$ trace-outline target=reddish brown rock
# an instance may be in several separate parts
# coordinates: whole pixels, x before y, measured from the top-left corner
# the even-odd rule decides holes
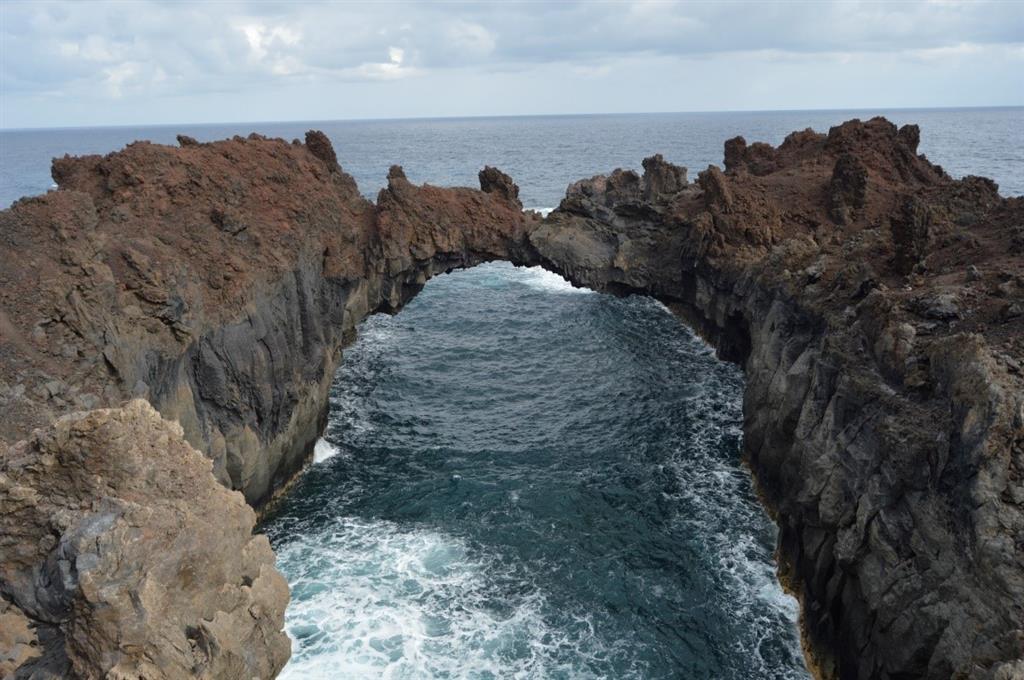
[[[776,149],[762,142],[756,142],[748,146],[746,140],[740,136],[726,141],[725,145],[724,162],[726,172],[734,173],[745,171],[755,175],[766,175],[777,169],[779,164]]]
[[[310,153],[324,162],[330,170],[337,172],[341,171],[333,146],[328,138],[323,132],[315,130],[309,130],[305,136],[305,144]]]
[[[508,191],[451,190],[412,186],[396,168],[378,206],[364,199],[340,167],[325,135],[311,131],[306,145],[254,136],[201,145],[184,138],[179,148],[137,142],[112,155],[57,159],[52,170],[60,190],[18,202],[0,217],[0,439],[20,442],[0,457],[0,587],[3,669],[28,663],[38,677],[72,675],[79,677],[272,677],[287,659],[287,639],[280,629],[287,593],[265,538],[250,536],[255,517],[240,496],[215,485],[215,478],[258,507],[300,470],[325,424],[328,390],[345,344],[353,339],[356,325],[370,312],[398,310],[433,274],[526,250],[527,217],[512,193],[512,180],[494,170]],[[90,566],[74,583],[51,579],[73,552]],[[134,396],[148,400],[166,421],[139,405],[58,418],[72,412],[120,405]],[[74,512],[50,506],[49,498],[68,500]]]
[[[0,394],[0,437],[13,442],[68,411],[110,404],[135,396],[147,397],[163,415],[181,423],[188,441],[213,459],[216,476],[258,506],[301,467],[326,417],[326,395],[344,343],[364,316],[378,309],[398,309],[433,273],[505,255],[513,241],[525,243],[525,221],[510,178],[491,168],[483,179],[488,192],[413,187],[398,167],[389,176],[393,187],[378,207],[361,196],[352,178],[341,170],[325,135],[311,130],[306,146],[256,136],[177,148],[138,142],[113,155],[57,159],[52,170],[61,190],[19,202],[0,214],[0,329],[0,380],[9,390]],[[45,388],[53,381],[70,386],[66,391]]]
[[[519,187],[513,181],[511,177],[497,169],[490,166],[485,166],[485,168],[479,172],[479,181],[481,190],[486,193],[497,193],[509,202],[520,205],[519,198]]]
[[[853,154],[845,153],[840,155],[835,164],[829,186],[828,198],[829,202],[829,216],[838,224],[845,224],[854,220],[857,216],[857,212],[863,208],[866,200],[867,180],[867,171],[857,158]]]
[[[659,196],[675,194],[685,188],[688,182],[687,177],[687,169],[673,164],[666,161],[660,153],[647,158],[642,161],[644,190],[643,197],[645,201],[655,201]]]

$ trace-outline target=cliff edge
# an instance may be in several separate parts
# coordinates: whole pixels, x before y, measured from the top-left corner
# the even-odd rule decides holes
[[[324,135],[312,130],[302,143],[252,136],[205,144],[180,136],[180,148],[139,142],[106,156],[55,159],[52,167],[59,190],[17,202],[0,216],[0,443],[0,474],[0,670],[21,677],[272,677],[287,661],[289,644],[282,630],[287,591],[265,538],[252,538],[254,513],[302,469],[326,423],[328,392],[344,345],[354,339],[356,325],[371,312],[397,312],[434,274],[496,258],[527,257],[527,228],[540,218],[522,211],[514,182],[495,168],[481,171],[481,190],[413,186],[396,165],[375,204],[361,196]]]

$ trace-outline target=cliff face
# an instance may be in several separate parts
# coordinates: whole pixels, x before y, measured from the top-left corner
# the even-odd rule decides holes
[[[325,424],[329,387],[344,345],[353,338],[357,323],[373,311],[396,311],[436,273],[522,252],[533,216],[524,215],[512,180],[492,168],[481,173],[481,190],[414,187],[396,166],[376,205],[360,196],[353,180],[341,170],[327,137],[311,131],[303,145],[254,136],[207,144],[180,137],[181,149],[139,142],[109,156],[57,159],[52,170],[60,190],[18,202],[0,216],[0,439],[22,442],[0,454],[0,507],[13,518],[0,539],[0,616],[11,619],[12,640],[0,639],[5,658],[28,660],[23,676],[66,662],[83,678],[125,673],[140,677],[271,677],[287,661],[288,639],[281,630],[287,594],[264,538],[248,547],[254,519],[242,500],[213,484],[191,484],[195,514],[161,501],[165,476],[176,463],[192,478],[210,473],[188,471],[194,446],[211,460],[214,477],[258,507],[300,470]],[[92,455],[126,464],[119,472],[139,508],[122,532],[105,503],[121,503],[121,481],[93,482]],[[113,568],[96,570],[76,552],[96,535],[102,540],[101,559],[120,561],[169,560],[151,580]],[[160,445],[146,439],[155,416],[90,409],[119,405],[132,397],[146,400],[177,429],[160,433]],[[56,419],[75,410],[106,421],[82,452],[80,427]],[[31,509],[40,516],[23,527],[26,497],[60,499],[60,508]],[[210,595],[218,585],[249,589],[222,606]],[[150,460],[142,452],[167,445],[176,460]],[[192,544],[173,542],[166,523],[171,522]],[[181,616],[156,624],[169,608]],[[83,559],[90,565],[88,584],[79,566]],[[135,542],[133,529],[153,539]],[[203,568],[202,580],[188,571]]]
[[[118,403],[129,396],[148,399],[164,416],[180,423],[189,442],[212,458],[216,477],[257,505],[267,501],[276,486],[296,472],[325,424],[327,391],[344,345],[361,319],[377,310],[396,311],[435,272],[507,255],[524,242],[527,221],[515,197],[494,188],[512,182],[499,173],[484,180],[488,192],[411,186],[397,166],[376,206],[360,195],[352,178],[340,169],[329,142],[319,133],[309,133],[306,145],[252,136],[204,145],[183,137],[181,149],[139,142],[111,155],[56,159],[52,172],[61,190],[20,202],[0,214],[1,352],[5,358],[0,381],[0,437],[14,442],[66,411]]]
[[[779,556],[785,581],[801,599],[812,662],[826,678],[1024,678],[1024,249],[1024,200],[1000,198],[990,180],[972,177],[955,182],[916,153],[918,130],[877,120],[845,123],[826,134],[793,133],[778,149],[737,139],[726,143],[726,172],[710,166],[689,186],[679,181],[686,173],[656,157],[644,162],[644,176],[622,171],[573,184],[561,205],[530,237],[544,264],[580,284],[615,293],[639,292],[657,296],[702,332],[725,357],[745,367],[745,451],[763,497],[780,526]]]
[[[19,202],[0,216],[0,438],[16,444],[0,448],[0,669],[38,678],[63,667],[82,677],[130,674],[134,677],[268,677],[287,659],[287,639],[281,631],[286,593],[264,539],[251,537],[253,517],[241,499],[262,505],[301,467],[324,424],[330,380],[358,321],[374,311],[397,312],[434,274],[492,259],[544,265],[580,284],[617,294],[637,292],[658,296],[746,370],[745,453],[781,530],[779,556],[787,584],[801,597],[812,659],[823,675],[850,678],[968,677],[1005,679],[1024,672],[1024,376],[1024,209],[1021,199],[1002,199],[988,179],[952,180],[916,153],[917,129],[877,121],[847,123],[825,134],[795,132],[778,148],[737,139],[725,143],[725,171],[710,167],[691,185],[684,170],[656,156],[644,161],[644,175],[621,171],[573,184],[559,209],[544,221],[521,210],[516,185],[493,167],[480,172],[481,191],[412,185],[396,165],[375,204],[362,198],[323,134],[310,132],[303,144],[254,136],[207,144],[180,137],[180,149],[138,142],[110,156],[57,159],[53,174],[61,190]]]

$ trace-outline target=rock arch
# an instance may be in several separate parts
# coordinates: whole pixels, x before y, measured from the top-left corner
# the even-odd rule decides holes
[[[495,259],[549,268],[575,283],[613,294],[653,294],[746,370],[745,454],[781,531],[779,553],[784,581],[800,596],[812,664],[824,678],[1012,677],[1024,664],[1024,567],[1020,560],[1024,521],[1024,410],[1021,372],[1020,199],[1003,199],[988,179],[953,180],[917,154],[917,128],[875,120],[847,122],[826,134],[792,133],[778,148],[730,140],[725,173],[712,165],[689,184],[686,171],[656,156],[644,161],[644,174],[622,170],[575,183],[549,218],[523,211],[512,179],[491,167],[480,172],[481,190],[413,186],[396,165],[374,204],[362,197],[321,133],[291,143],[254,136],[204,144],[182,139],[180,149],[140,142],[107,156],[57,159],[52,170],[60,190],[20,201],[0,214],[3,380],[0,436],[15,443],[0,458],[0,591],[22,652],[33,634],[42,653],[25,668],[69,668],[82,675],[144,671],[146,639],[128,649],[108,637],[90,637],[88,621],[144,588],[96,565],[116,564],[130,530],[163,521],[156,508],[181,489],[146,483],[156,465],[193,464],[201,450],[217,478],[256,506],[266,502],[300,469],[324,423],[329,383],[359,320],[376,311],[396,312],[434,274]],[[282,666],[281,593],[274,590],[268,555],[255,549],[250,563],[208,550],[215,579],[186,578],[185,555],[170,532],[145,555],[160,578],[146,586],[190,595],[168,620],[192,620],[182,631],[182,669],[242,678]],[[88,460],[133,461],[135,474],[113,475],[106,487],[78,483],[90,470],[61,463],[52,476],[39,467],[66,454]],[[219,582],[232,582],[245,596],[200,613],[188,608]],[[148,438],[167,442],[178,458],[126,454]],[[83,558],[76,538],[93,530],[104,538],[102,554]],[[224,490],[196,483],[197,507],[216,507]],[[235,641],[267,640],[249,660],[229,656]],[[235,538],[249,536],[252,512],[227,528]],[[145,415],[145,405],[117,406],[133,396],[153,404],[166,421]],[[92,423],[91,448],[74,447],[82,423]],[[184,527],[210,522],[177,505]],[[117,508],[107,524],[96,524],[99,506]]]

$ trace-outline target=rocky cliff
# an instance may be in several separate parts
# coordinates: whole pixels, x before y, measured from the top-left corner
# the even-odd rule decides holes
[[[792,134],[779,148],[734,138],[725,144],[725,171],[711,166],[690,183],[686,171],[657,156],[644,161],[644,174],[622,171],[575,183],[548,220],[522,211],[515,184],[493,167],[480,172],[481,191],[415,186],[394,166],[375,204],[363,199],[324,135],[311,131],[303,144],[253,136],[205,145],[182,136],[179,149],[139,142],[109,156],[58,159],[52,169],[60,190],[20,202],[0,214],[0,435],[13,444],[0,457],[0,526],[0,668],[28,677],[65,667],[80,676],[245,677],[273,675],[287,657],[281,584],[240,496],[212,483],[213,477],[255,506],[264,503],[300,469],[325,421],[328,388],[343,347],[367,313],[397,311],[434,274],[492,259],[544,265],[581,284],[616,294],[647,293],[664,301],[746,371],[746,456],[780,528],[779,556],[785,581],[801,599],[809,653],[821,676],[849,678],[1012,678],[1024,672],[1024,375],[1024,206],[979,177],[955,181],[916,153],[918,130],[878,120]]]
[[[917,154],[918,128],[876,120],[846,123],[825,134],[794,132],[777,148],[736,138],[725,144],[725,171],[710,166],[688,185],[685,171],[656,157],[645,160],[643,175],[623,170],[572,184],[559,208],[530,236],[545,265],[582,285],[618,294],[635,292],[658,296],[709,339],[722,356],[745,367],[745,453],[765,501],[780,526],[779,557],[784,581],[801,600],[810,661],[824,678],[1024,678],[1024,199],[1001,199],[993,182],[976,176],[955,181]]]
[[[120,408],[96,410],[65,416],[9,450],[0,463],[0,580],[11,603],[3,602],[0,672],[33,677],[180,678],[273,677],[288,660],[290,645],[280,626],[288,599],[288,584],[274,568],[274,557],[267,537],[252,535],[256,515],[240,495],[219,485],[211,474],[211,462],[184,441],[180,426],[162,418],[145,400],[135,400]]]
[[[208,144],[181,137],[181,149],[140,142],[107,156],[55,159],[52,172],[60,190],[21,201],[0,214],[0,355],[0,437],[15,441],[69,409],[86,409],[140,396],[183,427],[186,439],[213,460],[216,477],[257,506],[266,501],[279,483],[295,474],[322,429],[328,389],[344,343],[360,320],[373,311],[395,311],[436,272],[510,254],[524,242],[526,222],[510,179],[491,169],[481,175],[485,191],[413,187],[396,166],[376,206],[361,196],[352,178],[341,170],[328,139],[312,131],[303,145],[253,136]]]
[[[538,217],[523,213],[512,180],[490,167],[481,173],[481,190],[414,187],[396,165],[375,205],[361,196],[324,135],[311,131],[303,144],[253,136],[209,144],[182,137],[178,148],[139,142],[111,155],[57,159],[52,171],[60,190],[20,201],[0,215],[0,437],[16,444],[0,455],[0,589],[5,638],[0,637],[0,668],[22,667],[18,677],[70,668],[80,677],[272,677],[288,658],[288,641],[281,629],[287,594],[265,540],[250,539],[255,516],[239,498],[199,478],[215,479],[260,507],[302,467],[326,421],[328,390],[345,343],[353,340],[356,324],[371,312],[396,312],[433,274],[499,257],[525,256],[527,229]],[[158,416],[120,405],[133,398],[148,401],[170,425],[154,435]],[[196,472],[193,448],[211,461]],[[139,567],[127,573],[116,564],[130,561]],[[182,488],[165,488],[179,474]]]

